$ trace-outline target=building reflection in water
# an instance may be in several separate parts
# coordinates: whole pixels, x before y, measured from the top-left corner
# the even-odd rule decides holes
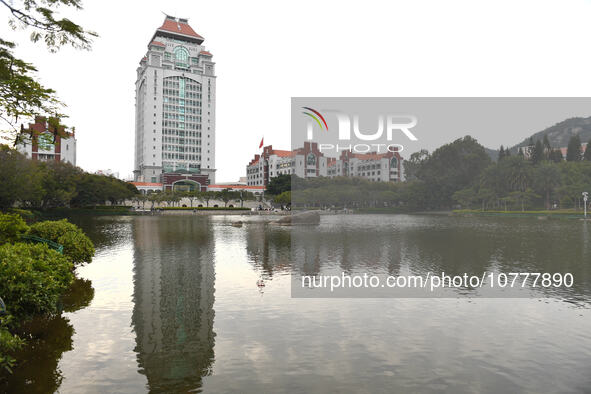
[[[210,374],[214,360],[214,282],[215,278],[214,263],[214,228],[207,217],[181,216],[166,217],[138,217],[133,223],[134,251],[134,304],[132,324],[136,334],[136,349],[140,373],[146,375],[150,392],[179,392],[198,389],[202,386],[202,378]]]
[[[290,258],[291,236],[291,232],[289,227],[270,227],[263,223],[251,223],[246,229],[246,246],[248,261],[253,264],[256,270],[261,272],[264,279],[271,279],[276,274],[284,272],[290,272],[291,268]]]

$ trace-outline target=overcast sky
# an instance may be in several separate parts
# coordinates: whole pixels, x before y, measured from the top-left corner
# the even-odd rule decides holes
[[[245,166],[256,152],[261,138],[276,148],[288,149],[290,144],[290,97],[298,96],[591,96],[591,54],[589,50],[591,5],[590,0],[532,1],[419,0],[397,1],[236,1],[140,1],[84,0],[84,9],[71,17],[100,35],[90,52],[65,49],[52,55],[40,44],[29,44],[27,32],[9,31],[5,22],[0,29],[1,36],[18,42],[17,55],[35,64],[44,83],[57,90],[59,97],[67,104],[68,124],[76,127],[78,143],[77,164],[85,170],[111,169],[129,177],[133,169],[134,109],[134,85],[138,63],[147,50],[147,43],[165,18],[162,12],[189,19],[190,25],[205,38],[204,46],[214,55],[217,77],[217,118],[216,181],[234,181],[245,174]],[[532,133],[529,129],[502,142],[513,145]],[[479,140],[486,146],[497,148],[494,135]],[[435,148],[425,141],[425,148]]]

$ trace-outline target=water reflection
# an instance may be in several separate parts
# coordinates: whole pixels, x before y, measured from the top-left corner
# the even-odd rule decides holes
[[[212,228],[208,219],[196,220],[192,217],[142,217],[133,222],[134,252],[134,302],[132,322],[135,331],[140,372],[147,377],[149,388],[152,392],[184,392],[201,388],[202,377],[210,374],[214,356],[214,333],[213,329],[214,315],[214,248]]]
[[[58,364],[65,352],[72,350],[73,342],[74,328],[66,316],[61,315],[48,317],[38,318],[25,322],[15,333],[26,340],[26,345],[16,353],[15,358],[20,362],[11,375],[3,373],[0,383],[0,391],[8,393],[48,393],[56,391],[61,385],[63,378],[62,371],[58,368]],[[89,305],[94,296],[94,290],[90,280],[76,278],[68,291],[62,298],[62,309],[66,312],[73,312]]]
[[[570,221],[544,221],[541,225],[530,220],[477,218],[458,218],[427,216],[404,216],[367,215],[346,217],[338,216],[325,216],[318,227],[293,227],[291,235],[291,258],[296,276],[341,273],[360,273],[397,275],[406,274],[446,273],[451,276],[468,274],[480,277],[483,272],[527,272],[572,273],[575,281],[573,288],[537,287],[537,296],[555,296],[562,299],[589,300],[591,295],[591,273],[587,265],[591,259],[586,223]],[[391,296],[391,289],[369,293],[346,292],[346,296]],[[487,291],[486,296],[502,296],[509,293]],[[530,296],[529,292],[512,292],[511,296]],[[469,292],[447,293],[446,295],[473,294]],[[399,291],[396,296],[405,296],[404,291]]]
[[[254,222],[249,224],[246,229],[246,248],[248,260],[256,269],[261,271],[263,278],[273,279],[273,275],[280,272],[289,272],[291,269],[290,257],[289,252],[291,244],[291,233],[289,228],[273,228],[270,230],[266,223],[258,223]]]
[[[583,222],[419,216],[325,216],[318,227],[280,227],[267,224],[262,217],[188,216],[82,218],[80,223],[99,243],[96,260],[78,271],[86,279],[77,281],[63,304],[67,316],[37,324],[34,345],[10,386],[0,386],[0,391],[17,392],[189,392],[350,392],[586,392],[591,383],[588,372],[591,364],[590,251],[589,230]],[[443,270],[451,274],[485,270],[572,271],[576,280],[573,290],[546,292],[551,298],[503,299],[456,298],[450,299],[291,299],[289,277],[335,271],[396,274]],[[265,278],[264,295],[255,285],[259,278]],[[231,225],[234,220],[245,221],[240,228]],[[581,302],[576,305],[563,302],[575,298]]]

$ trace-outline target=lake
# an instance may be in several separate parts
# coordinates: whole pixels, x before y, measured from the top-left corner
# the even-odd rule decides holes
[[[267,225],[268,216],[174,216],[76,217],[70,219],[85,229],[98,248],[93,262],[77,270],[78,280],[64,301],[64,314],[57,318],[37,321],[27,327],[34,339],[21,355],[23,363],[0,389],[14,393],[52,392],[75,393],[201,392],[286,393],[334,392],[345,393],[437,392],[464,393],[494,393],[591,392],[591,223],[575,220],[544,220],[509,218],[414,215],[326,215],[316,227],[290,227]],[[319,298],[321,293],[292,293],[292,278],[338,271],[395,275],[444,271],[451,274],[493,272],[570,272],[574,278],[573,287],[532,289],[518,295],[494,291],[485,293],[469,288],[453,290],[442,297],[415,298],[359,293],[349,298]],[[243,220],[242,227],[231,224]]]

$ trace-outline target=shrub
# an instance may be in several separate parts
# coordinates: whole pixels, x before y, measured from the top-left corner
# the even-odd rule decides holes
[[[64,256],[43,244],[31,244],[18,243],[14,244],[3,244],[0,248],[0,294],[5,302],[8,313],[17,319],[29,317],[38,314],[52,314],[57,312],[57,306],[59,298],[68,288],[74,277],[72,272],[73,264]]]
[[[15,213],[20,215],[23,219],[29,223],[35,220],[36,216],[36,214],[32,212],[34,211],[14,208],[10,210],[11,213]]]
[[[0,244],[17,242],[19,236],[27,232],[29,229],[22,217],[16,213],[8,213],[4,214],[0,213]]]
[[[76,265],[91,262],[95,252],[93,243],[84,233],[80,228],[64,219],[59,221],[45,221],[37,223],[31,226],[30,230],[30,234],[56,242],[63,245],[63,254],[67,257]]]
[[[6,327],[4,327],[4,321],[0,325],[0,369],[4,369],[8,371],[8,372],[12,372],[11,369],[15,363],[15,359],[9,354],[19,349],[23,345],[24,341],[16,335],[10,333]]]

